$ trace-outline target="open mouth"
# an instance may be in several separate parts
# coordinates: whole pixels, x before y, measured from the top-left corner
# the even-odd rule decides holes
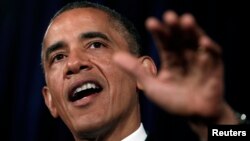
[[[69,100],[73,102],[81,99],[85,97],[89,96],[93,94],[97,94],[101,92],[103,89],[98,83],[94,82],[85,82],[84,84],[80,85],[80,86],[75,88],[71,94],[69,96]]]

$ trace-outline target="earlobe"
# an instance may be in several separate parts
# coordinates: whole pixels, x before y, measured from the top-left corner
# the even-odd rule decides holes
[[[147,56],[143,56],[139,58],[141,64],[145,70],[149,75],[156,76],[157,74],[157,69],[155,64],[151,57]],[[143,87],[140,82],[137,81],[137,87],[142,90],[143,90]]]
[[[59,117],[58,116],[57,110],[55,106],[54,105],[53,101],[52,96],[48,87],[46,86],[44,86],[42,91],[46,106],[47,106],[50,111],[51,115],[55,118]]]

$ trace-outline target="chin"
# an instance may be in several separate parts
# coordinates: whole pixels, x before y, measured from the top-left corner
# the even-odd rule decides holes
[[[104,122],[99,120],[99,121],[95,119],[94,121],[82,122],[76,125],[78,126],[72,132],[75,137],[82,139],[94,139],[110,131],[114,126],[114,122],[109,122],[111,123]]]

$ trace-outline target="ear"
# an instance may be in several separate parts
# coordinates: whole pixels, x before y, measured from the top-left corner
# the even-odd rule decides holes
[[[45,103],[48,108],[50,111],[51,115],[55,118],[59,117],[58,116],[57,110],[54,104],[52,96],[48,87],[46,86],[44,86],[42,91],[44,100],[45,100]]]
[[[152,58],[148,56],[143,56],[139,58],[139,61],[145,70],[147,72],[148,72],[149,75],[156,76],[157,74],[157,69],[155,64]],[[137,82],[137,87],[141,90],[143,90],[144,89],[142,84],[138,81]]]

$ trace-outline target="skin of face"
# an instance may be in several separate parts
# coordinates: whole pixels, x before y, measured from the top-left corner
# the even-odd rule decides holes
[[[114,26],[107,14],[100,10],[91,8],[78,8],[64,12],[54,19],[49,26],[44,36],[43,45],[43,62],[45,74],[46,84],[43,89],[43,95],[47,106],[54,117],[60,117],[70,129],[74,136],[75,140],[79,140],[89,138],[102,138],[106,140],[111,137],[116,140],[122,139],[133,131],[139,126],[140,120],[138,99],[137,90],[137,83],[133,77],[115,65],[112,61],[112,57],[114,53],[122,51],[129,52],[129,48],[125,38]],[[91,95],[76,101],[69,100],[69,95],[78,87],[87,82],[97,82],[102,88],[102,92]]]

